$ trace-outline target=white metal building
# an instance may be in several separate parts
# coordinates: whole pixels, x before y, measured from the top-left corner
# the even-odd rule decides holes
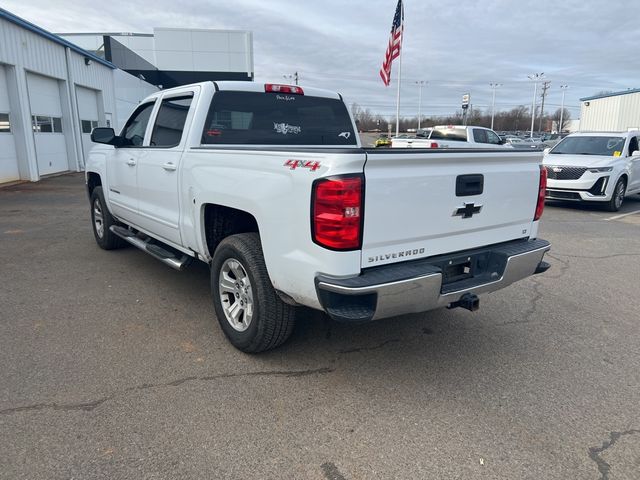
[[[91,147],[90,130],[97,125],[118,127],[126,120],[126,116],[141,99],[157,89],[153,86],[117,69],[110,63],[49,32],[0,8],[0,184],[18,180],[38,181],[42,176],[67,171],[79,171],[84,167],[86,155]]]
[[[253,38],[252,31],[179,28],[154,28],[152,33],[59,33],[60,36],[106,59],[119,68],[135,75],[142,75],[153,84],[161,84],[166,88],[208,80],[229,80],[250,81],[254,78]]]
[[[631,128],[640,128],[640,89],[631,89],[624,91],[611,93],[588,97],[580,99],[581,105],[580,130],[585,131],[625,131]]]

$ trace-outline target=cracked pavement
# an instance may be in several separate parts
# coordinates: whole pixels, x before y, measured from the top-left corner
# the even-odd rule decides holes
[[[210,304],[207,266],[197,263],[184,272],[175,272],[134,248],[105,253],[96,247],[90,230],[88,205],[81,175],[69,175],[0,190],[0,479],[82,479],[265,478],[356,479],[370,478],[549,479],[640,479],[640,293],[640,215],[605,222],[612,215],[591,206],[547,205],[540,236],[553,242],[548,273],[482,297],[480,311],[443,310],[356,326],[336,324],[317,312],[304,311],[291,340],[278,350],[257,356],[244,355],[228,345],[217,324]],[[640,197],[627,201],[622,213],[640,209]]]

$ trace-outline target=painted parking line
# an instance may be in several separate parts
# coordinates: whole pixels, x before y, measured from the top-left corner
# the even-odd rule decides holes
[[[621,218],[626,217],[631,215],[640,213],[640,210],[636,210],[636,211],[629,212],[627,213],[605,218],[606,221],[616,220]]]

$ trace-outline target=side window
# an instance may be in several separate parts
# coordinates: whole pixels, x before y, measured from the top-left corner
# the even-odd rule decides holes
[[[179,145],[181,140],[187,116],[192,101],[193,95],[177,97],[163,99],[157,115],[150,142],[150,146],[170,148]]]
[[[146,129],[154,106],[154,101],[140,106],[134,112],[127,122],[123,130],[121,135],[124,139],[123,146],[141,146],[143,142]]]
[[[487,140],[487,134],[486,130],[480,129],[473,129],[473,135],[475,143],[488,143]]]
[[[491,131],[487,130],[486,129],[487,143],[492,144],[499,145],[500,143],[500,139],[498,135]]]
[[[628,153],[630,157],[635,151],[639,150],[638,137],[631,137],[629,145],[629,151]]]

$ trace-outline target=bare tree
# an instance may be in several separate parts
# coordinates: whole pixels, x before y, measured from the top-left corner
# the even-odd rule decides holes
[[[558,133],[568,129],[570,124],[571,118],[571,114],[568,109],[564,108],[564,112],[562,115],[562,121],[563,125],[559,125],[561,114],[561,108],[558,108],[555,112],[550,119],[558,125]]]

